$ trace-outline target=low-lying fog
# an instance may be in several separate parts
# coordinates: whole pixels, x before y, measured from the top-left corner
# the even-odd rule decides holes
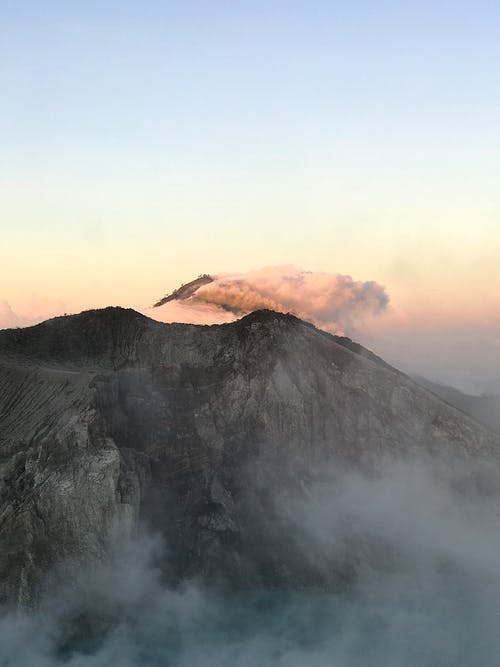
[[[301,498],[279,497],[275,503],[295,537],[294,542],[305,560],[321,569],[337,559],[350,564],[355,575],[346,590],[337,594],[309,590],[216,592],[190,582],[175,591],[163,585],[158,564],[165,545],[153,535],[140,535],[131,543],[114,536],[111,562],[79,573],[71,585],[54,586],[34,613],[4,612],[0,622],[0,667],[51,667],[57,665],[72,667],[135,667],[169,665],[184,667],[247,667],[264,666],[309,667],[386,667],[497,666],[500,652],[500,474],[491,467],[413,463],[388,464],[382,473],[368,477],[357,473],[337,475],[307,491]]]

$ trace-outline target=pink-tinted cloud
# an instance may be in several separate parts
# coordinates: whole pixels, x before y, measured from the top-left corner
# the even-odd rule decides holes
[[[6,300],[0,300],[0,329],[5,328],[10,328],[20,326],[21,321],[10,305]]]
[[[55,316],[64,314],[67,308],[63,302],[50,300],[41,298],[32,297],[13,308],[8,301],[4,299],[0,299],[0,329],[30,326]]]
[[[208,304],[200,304],[194,303],[190,300],[184,301],[172,301],[158,308],[153,308],[143,309],[142,312],[149,317],[164,322],[180,322],[190,324],[221,324],[234,321],[237,317],[232,313],[216,306]]]
[[[373,281],[356,281],[351,276],[334,273],[304,271],[294,266],[278,266],[245,273],[215,275],[212,282],[201,286],[187,299],[170,301],[162,306],[146,311],[149,316],[166,322],[179,321],[195,323],[218,323],[230,321],[255,310],[265,308],[283,312],[290,312],[328,331],[354,333],[366,319],[384,311],[388,303],[388,297],[384,287]]]

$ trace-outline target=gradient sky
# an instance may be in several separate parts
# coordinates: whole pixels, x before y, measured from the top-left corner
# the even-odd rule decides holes
[[[360,280],[376,280],[385,286],[391,299],[391,331],[461,337],[476,327],[490,353],[500,355],[500,45],[500,5],[496,2],[327,2],[261,1],[29,2],[3,0],[0,9],[0,301],[22,319],[110,304],[142,306],[201,272],[248,271],[266,265],[294,264],[311,270],[346,273]],[[395,345],[408,346],[402,333]],[[388,319],[377,335],[388,332]]]

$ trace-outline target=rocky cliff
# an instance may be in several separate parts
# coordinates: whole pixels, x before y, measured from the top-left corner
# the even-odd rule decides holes
[[[0,599],[24,605],[32,604],[54,566],[68,567],[106,557],[108,535],[115,524],[132,534],[141,521],[164,534],[166,542],[165,576],[175,581],[191,576],[241,586],[338,586],[354,575],[348,563],[340,561],[320,571],[303,561],[292,546],[293,536],[276,517],[276,499],[307,492],[308,485],[326,470],[356,467],[371,471],[385,458],[418,456],[498,459],[500,438],[349,339],[331,336],[292,316],[261,310],[231,324],[218,326],[166,325],[149,319],[132,310],[109,308],[51,320],[30,328],[0,331]]]

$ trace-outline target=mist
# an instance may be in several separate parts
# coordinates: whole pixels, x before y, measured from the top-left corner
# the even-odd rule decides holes
[[[65,313],[68,309],[67,305],[59,299],[52,299],[33,296],[16,305],[15,309],[10,302],[0,296],[0,329],[6,328],[25,327],[34,325],[42,321]]]
[[[338,590],[233,590],[208,587],[195,579],[174,587],[165,583],[160,564],[169,545],[143,528],[132,540],[116,528],[109,537],[109,560],[71,573],[67,570],[51,573],[38,607],[30,612],[3,611],[0,623],[0,666],[80,667],[176,665],[180,667],[215,666],[358,667],[363,664],[383,667],[420,666],[492,666],[498,664],[500,637],[497,626],[500,608],[500,471],[492,464],[416,460],[384,463],[367,473],[334,467],[294,494],[278,492],[273,499],[275,521],[289,531],[290,541],[307,567],[324,568],[347,563],[352,575]]]

